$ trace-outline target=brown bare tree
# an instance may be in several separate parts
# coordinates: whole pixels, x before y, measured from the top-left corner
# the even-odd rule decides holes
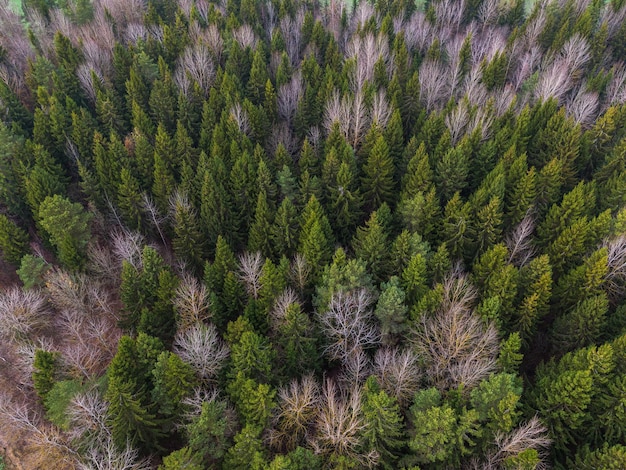
[[[426,370],[425,377],[435,386],[441,390],[455,389],[461,384],[469,391],[498,367],[496,361],[499,349],[498,330],[491,324],[487,323],[471,310],[471,304],[476,294],[464,275],[459,277],[449,277],[444,282],[444,299],[438,311],[431,315],[425,314],[420,325],[415,331],[413,341],[415,352],[423,359]]]
[[[47,306],[47,300],[43,294],[37,290],[25,290],[19,287],[14,286],[0,293],[0,336],[4,341],[19,342],[23,342],[36,332],[47,326],[50,320],[50,312]]]
[[[273,424],[269,434],[268,441],[273,448],[283,451],[289,451],[294,449],[299,445],[312,438],[314,430],[313,425],[320,406],[321,392],[319,384],[312,375],[308,375],[295,380],[278,390],[278,405],[277,410],[272,420]]]
[[[377,350],[374,358],[373,373],[377,378],[381,386],[390,395],[396,398],[401,405],[405,406],[409,404],[420,387],[423,372],[420,368],[417,355],[411,349],[404,349],[384,347]]]

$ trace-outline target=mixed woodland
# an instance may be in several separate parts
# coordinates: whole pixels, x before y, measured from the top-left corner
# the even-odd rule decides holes
[[[626,1],[617,0],[431,0],[321,1],[315,0],[24,0],[18,14],[6,0],[0,0],[0,354],[0,430],[8,469],[20,451],[32,469],[268,469],[625,469],[626,461]]]

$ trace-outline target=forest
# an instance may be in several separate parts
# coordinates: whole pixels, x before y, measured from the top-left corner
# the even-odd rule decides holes
[[[25,0],[0,2],[0,469],[118,470],[530,469],[625,469],[626,455],[626,0],[445,0]]]

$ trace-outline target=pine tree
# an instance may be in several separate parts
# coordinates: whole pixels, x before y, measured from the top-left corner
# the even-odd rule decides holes
[[[448,201],[445,207],[443,216],[442,227],[443,237],[452,257],[457,259],[462,258],[467,249],[469,239],[468,226],[470,222],[470,207],[468,203],[463,203],[458,192]]]
[[[388,274],[390,266],[390,261],[388,255],[390,246],[388,234],[386,228],[381,222],[378,215],[379,211],[374,211],[367,222],[365,227],[359,227],[355,236],[352,242],[352,246],[356,256],[365,262],[369,270],[376,280],[380,281],[386,278]]]
[[[109,373],[109,383],[106,395],[109,404],[108,419],[113,439],[118,447],[123,448],[129,444],[140,447],[146,452],[154,451],[160,448],[159,442],[163,436],[158,420],[142,405],[141,400],[137,398],[130,383],[122,381]]]
[[[142,216],[141,207],[142,197],[140,193],[139,183],[128,168],[121,169],[120,182],[117,191],[117,205],[120,211],[121,216],[126,225],[133,230],[139,230],[142,226]]]
[[[14,265],[18,265],[23,257],[27,252],[28,248],[28,240],[29,240],[27,232],[17,225],[4,214],[0,214],[0,248],[4,260]]]
[[[155,147],[153,169],[154,167],[152,193],[159,208],[162,212],[166,213],[169,205],[169,198],[173,195],[176,185],[176,178],[174,156],[175,158],[175,149],[174,142],[168,134],[165,127],[160,124],[155,139]]]
[[[152,371],[154,388],[151,393],[153,402],[157,405],[159,414],[169,420],[179,420],[184,410],[184,406],[182,403],[185,397],[189,395],[198,381],[192,367],[181,360],[179,356],[168,351],[164,351],[159,355]]]
[[[91,236],[89,224],[92,215],[84,210],[80,204],[74,203],[62,196],[57,195],[46,198],[40,205],[38,214],[41,226],[47,233],[51,242],[56,248],[60,261],[71,269],[81,269],[86,259],[86,248]]]
[[[394,176],[395,172],[394,163],[390,153],[389,147],[383,136],[379,136],[376,140],[369,153],[363,168],[362,184],[364,193],[363,194],[366,205],[370,210],[376,210],[383,202],[392,203],[394,199]]]
[[[605,293],[600,295],[591,297],[584,300],[570,311],[563,314],[556,319],[553,326],[553,339],[555,347],[561,352],[566,352],[576,348],[588,346],[597,342],[606,325],[608,309],[608,300]]]
[[[363,203],[363,199],[360,194],[360,190],[356,187],[354,174],[351,172],[350,167],[346,162],[342,162],[339,167],[336,177],[335,184],[329,188],[329,202],[333,219],[333,226],[337,234],[340,241],[346,242],[354,232],[354,228],[361,218],[362,213],[361,208]]]
[[[407,318],[407,313],[408,309],[405,303],[405,294],[403,290],[400,286],[400,280],[395,276],[390,278],[389,282],[381,284],[381,293],[376,305],[374,313],[379,320],[381,325],[382,343],[388,345],[393,345],[401,342],[403,335],[408,330]]]
[[[366,427],[363,433],[364,448],[378,452],[380,456],[380,462],[385,469],[397,468],[393,464],[397,459],[401,449],[405,444],[404,439],[403,420],[397,400],[389,396],[377,383],[373,375],[365,383],[362,410]]]
[[[295,252],[298,241],[297,235],[298,233],[297,210],[290,198],[286,196],[283,200],[276,214],[273,224],[270,229],[270,238],[272,245],[272,252],[279,256],[284,256],[291,257]]]
[[[189,436],[189,448],[199,457],[202,462],[217,465],[221,462],[227,450],[230,446],[230,441],[234,432],[233,425],[228,418],[226,411],[226,402],[216,400],[208,402],[203,402],[200,415],[191,422],[187,427],[187,432]]]
[[[265,191],[263,189],[258,196],[254,219],[250,229],[248,240],[248,250],[252,252],[260,252],[264,257],[268,257],[272,255],[271,234],[271,228],[273,220],[273,216],[268,205]]]
[[[318,271],[330,260],[332,253],[333,238],[330,225],[322,208],[315,196],[311,196],[302,213],[301,218],[301,226],[298,245],[298,252],[302,254],[314,271]]]
[[[183,194],[176,194],[173,199],[172,204],[174,237],[172,241],[174,252],[178,258],[186,262],[193,271],[197,273],[200,272],[204,265],[204,258],[205,254],[204,241],[200,228],[195,209]]]
[[[451,200],[456,193],[465,189],[469,172],[470,150],[462,141],[459,145],[447,151],[437,163],[435,170],[435,178],[441,198],[445,201]]]
[[[58,352],[48,351],[40,349],[36,349],[34,353],[32,378],[33,382],[33,387],[41,400],[44,400],[58,379],[58,372],[60,356]]]
[[[429,190],[432,186],[433,175],[430,167],[429,160],[424,143],[422,142],[410,159],[405,173],[402,179],[402,198],[413,197],[419,192]]]

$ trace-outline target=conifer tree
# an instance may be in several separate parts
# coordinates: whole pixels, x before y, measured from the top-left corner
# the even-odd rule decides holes
[[[260,252],[264,257],[268,257],[272,255],[271,234],[271,228],[273,220],[273,216],[268,205],[265,191],[261,190],[258,195],[254,219],[250,229],[248,240],[248,249],[252,252]]]
[[[72,202],[60,195],[45,198],[39,208],[38,216],[42,228],[48,233],[51,242],[56,248],[60,261],[70,268],[79,269],[83,266],[86,256],[86,248],[91,236],[89,224],[92,217],[90,213],[86,212],[80,204]]]
[[[130,229],[137,230],[142,229],[142,214],[141,207],[142,197],[140,193],[139,183],[128,168],[123,168],[121,172],[119,185],[117,189],[117,205],[120,211],[121,216],[124,222]]]
[[[0,214],[0,251],[1,250],[3,259],[12,264],[17,265],[19,264],[22,258],[26,254],[28,247],[28,233],[3,214]]]
[[[362,410],[366,426],[363,434],[364,446],[368,449],[376,451],[380,456],[380,462],[385,469],[395,468],[394,464],[398,457],[399,450],[405,445],[404,439],[403,420],[397,400],[382,390],[373,376],[365,382]]]
[[[408,330],[407,317],[407,307],[404,302],[405,298],[405,294],[400,285],[399,279],[394,276],[386,283],[381,283],[381,293],[375,308],[374,313],[379,320],[381,325],[382,343],[388,345],[393,345],[401,341],[403,334]]]
[[[379,211],[374,211],[367,222],[365,227],[359,227],[355,236],[352,242],[353,249],[356,256],[365,262],[369,270],[376,280],[380,281],[386,278],[390,267],[390,261],[388,256],[388,252],[390,247],[389,236],[385,227],[379,217]]]
[[[312,195],[302,212],[298,247],[298,252],[302,254],[310,265],[317,271],[330,260],[332,253],[333,236],[329,222],[318,200]]]
[[[203,268],[205,251],[204,246],[204,242],[195,210],[184,194],[178,193],[172,198],[173,225],[174,237],[172,241],[174,252],[178,258],[186,262],[194,272],[198,272]]]
[[[234,432],[233,425],[227,414],[226,402],[215,400],[202,403],[200,415],[191,422],[187,427],[187,432],[189,436],[189,447],[194,454],[198,455],[201,461],[207,463],[219,464],[222,460],[230,444],[230,440]]]
[[[383,136],[379,136],[376,140],[367,156],[367,159],[363,167],[363,175],[362,179],[363,191],[363,196],[367,207],[371,210],[377,209],[383,202],[392,203],[394,198],[394,176],[395,172],[393,159],[390,154],[389,147]]]

